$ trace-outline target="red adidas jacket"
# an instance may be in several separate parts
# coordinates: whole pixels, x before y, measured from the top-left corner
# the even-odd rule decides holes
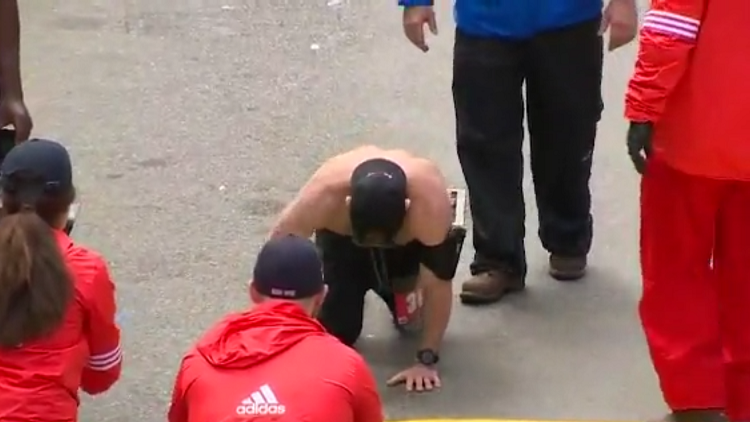
[[[206,333],[193,349],[184,357],[175,382],[172,401],[168,416],[169,422],[293,421],[320,422],[383,422],[381,403],[372,374],[361,356],[324,331],[323,327],[292,302],[271,301],[246,312],[230,315]]]
[[[679,170],[691,174],[713,178],[750,181],[750,75],[750,28],[747,24],[750,13],[750,0],[652,0],[650,9],[646,14],[640,38],[640,47],[635,72],[629,84],[626,96],[626,116],[630,121],[654,122],[654,154]]]
[[[0,422],[73,422],[77,421],[79,388],[90,394],[96,394],[108,390],[119,377],[121,368],[120,331],[115,322],[115,288],[104,261],[97,253],[76,244],[62,231],[56,231],[57,240],[74,277],[75,287],[75,297],[61,326],[49,336],[13,349],[0,349]]]

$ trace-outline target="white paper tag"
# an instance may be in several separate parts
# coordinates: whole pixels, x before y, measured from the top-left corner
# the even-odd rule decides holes
[[[467,205],[466,201],[467,201],[466,189],[462,189],[452,188],[447,190],[450,198],[453,209],[453,225],[460,227],[465,227],[465,214]]]

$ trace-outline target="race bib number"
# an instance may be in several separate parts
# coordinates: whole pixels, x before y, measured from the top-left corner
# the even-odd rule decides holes
[[[419,314],[423,305],[423,298],[421,289],[416,290],[408,293],[395,293],[395,311],[397,323],[400,325],[407,325],[418,317]]]

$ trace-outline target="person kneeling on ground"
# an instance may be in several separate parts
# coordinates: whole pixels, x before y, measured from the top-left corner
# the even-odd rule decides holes
[[[285,236],[267,242],[258,255],[250,287],[250,298],[256,305],[253,309],[228,316],[208,331],[184,357],[175,382],[172,401],[168,416],[169,422],[259,421],[263,420],[323,422],[383,422],[381,403],[373,376],[361,356],[329,334],[314,318],[326,293],[322,272],[322,264],[315,246],[310,240],[293,236]]]
[[[32,421],[73,422],[77,420],[79,388],[90,394],[104,393],[118,380],[121,370],[120,330],[115,322],[115,288],[103,258],[96,252],[74,243],[64,231],[70,206],[75,198],[70,158],[65,148],[58,143],[46,140],[31,140],[13,147],[0,166],[0,187],[2,191],[2,206],[0,222],[0,374],[0,420],[9,422]]]
[[[434,163],[401,150],[384,150],[370,145],[331,158],[320,167],[294,199],[282,212],[271,232],[271,237],[291,233],[306,237],[314,236],[323,256],[325,281],[330,291],[322,305],[320,320],[329,331],[348,345],[353,345],[362,332],[365,294],[372,289],[387,303],[396,324],[405,317],[409,319],[421,300],[413,294],[405,295],[401,292],[422,292],[424,296],[422,337],[414,365],[389,380],[390,386],[405,382],[407,390],[431,390],[441,385],[437,370],[438,351],[450,318],[452,303],[452,280],[456,271],[465,233],[462,228],[453,229],[453,212],[445,181],[440,171]]]

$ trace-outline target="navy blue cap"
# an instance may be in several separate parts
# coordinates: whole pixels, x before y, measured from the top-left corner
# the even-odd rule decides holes
[[[395,236],[403,224],[407,211],[406,203],[407,195],[407,178],[403,169],[397,164],[389,160],[378,158],[365,161],[355,168],[350,180],[350,219],[354,237],[363,238],[370,232],[375,231],[390,237]]]
[[[15,146],[8,153],[0,166],[0,186],[4,191],[16,194],[20,196],[27,194],[42,195],[68,191],[73,188],[72,165],[69,153],[63,145],[55,141],[40,139],[31,139]]]
[[[309,239],[292,235],[286,235],[269,240],[262,248],[257,258],[253,274],[253,285],[258,292],[269,297],[287,299],[301,299],[311,297],[321,292],[324,286],[322,261],[315,244]]]

